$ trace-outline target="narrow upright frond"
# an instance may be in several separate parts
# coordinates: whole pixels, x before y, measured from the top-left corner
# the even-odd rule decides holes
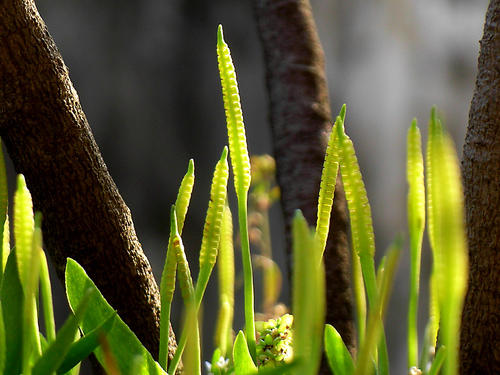
[[[175,205],[172,205],[170,214],[171,218],[170,232],[165,263],[162,273],[160,285],[160,328],[159,363],[165,371],[167,369],[168,355],[168,345],[170,329],[170,324],[171,306],[175,289],[177,266],[176,252],[173,246],[173,240],[178,229],[172,225],[174,220],[172,216],[176,215]]]
[[[254,307],[253,275],[248,234],[247,213],[247,197],[251,179],[251,169],[248,151],[238,88],[234,66],[231,57],[229,48],[224,40],[222,26],[219,24],[217,36],[217,47],[218,63],[222,87],[227,126],[232,169],[233,169],[235,190],[238,200],[238,214],[241,244],[244,281],[244,294],[246,337],[250,353],[255,360],[256,353]]]
[[[178,271],[178,278],[182,296],[185,306],[194,303],[194,288],[189,265],[185,253],[183,243],[178,231],[176,215],[175,210],[175,206],[173,206],[173,213],[171,214],[172,242],[172,247],[176,256]]]
[[[439,128],[429,136],[432,138],[431,162],[434,168],[433,183],[433,205],[435,246],[434,253],[438,252],[437,277],[438,288],[437,292],[440,312],[440,342],[448,349],[444,365],[444,375],[458,374],[458,350],[459,346],[461,314],[468,280],[468,263],[466,237],[464,225],[463,198],[459,164],[452,140],[440,127],[439,122]]]
[[[215,336],[215,345],[220,349],[222,357],[232,350],[232,326],[234,310],[234,284],[235,280],[233,234],[233,230],[231,210],[226,202],[222,224],[219,250],[217,264],[219,292],[219,310],[216,327]]]
[[[408,368],[418,365],[418,338],[417,321],[419,289],[421,254],[421,250],[423,234],[425,225],[425,194],[423,168],[423,159],[421,147],[421,140],[420,131],[417,125],[416,119],[414,119],[408,131],[407,140],[407,179],[409,188],[408,193],[408,223],[410,239],[410,292],[408,314]]]
[[[344,130],[343,123],[336,127],[338,136],[337,140],[339,150],[341,174],[347,201],[350,218],[352,242],[354,251],[358,254],[360,261],[370,306],[374,304],[377,295],[376,282],[374,263],[375,244],[371,213],[371,209],[369,204],[367,195],[351,139],[345,134]]]
[[[335,122],[334,127],[330,134],[323,166],[321,180],[318,202],[316,232],[320,248],[321,256],[324,253],[330,224],[330,218],[333,202],[335,189],[339,166],[338,145],[337,140],[338,134],[335,128],[340,126],[345,116],[345,103],[341,110],[342,118],[339,114]]]
[[[176,214],[177,229],[173,228],[171,216],[171,226],[166,258],[162,274],[160,286],[161,307],[160,314],[160,333],[159,362],[163,369],[167,369],[168,345],[171,308],[175,287],[177,264],[176,255],[172,242],[176,232],[180,235],[182,231],[194,184],[194,162],[191,158],[189,162],[188,169],[180,185],[175,205],[171,209],[171,215]]]
[[[247,147],[245,131],[236,75],[229,48],[224,40],[223,35],[222,25],[218,25],[217,46],[218,64],[221,81],[226,118],[228,133],[230,156],[234,175],[236,192],[239,197],[246,194],[250,185],[250,162]]]
[[[226,201],[228,176],[227,147],[225,147],[220,159],[216,166],[212,181],[209,206],[207,211],[203,233],[202,242],[199,259],[200,267],[200,274],[197,283],[201,282],[204,283],[208,282],[208,277],[215,263],[220,240],[223,214]],[[206,280],[200,278],[206,276]],[[197,289],[200,287],[197,285]]]
[[[193,159],[190,159],[187,171],[181,183],[175,203],[177,219],[178,232],[181,236],[187,211],[189,205],[194,184],[195,175],[194,174],[194,163]]]
[[[34,226],[33,209],[31,195],[28,189],[23,175],[19,174],[17,181],[17,188],[14,195],[14,236],[16,248],[16,254],[21,283],[25,287],[29,274],[30,261],[32,252],[32,242]]]
[[[427,204],[427,221],[428,235],[433,257],[433,262],[430,283],[430,301],[429,306],[430,314],[430,318],[428,334],[429,346],[434,347],[436,344],[440,321],[439,294],[439,276],[442,263],[441,256],[441,245],[439,241],[441,230],[440,222],[436,220],[438,212],[437,207],[435,203],[437,186],[437,177],[436,166],[434,158],[436,145],[442,138],[442,126],[440,122],[437,118],[435,106],[431,110],[428,133],[428,137],[426,153],[426,182]]]
[[[223,214],[226,201],[228,176],[227,147],[224,147],[221,157],[216,166],[212,180],[209,205],[206,216],[199,259],[200,268],[194,292],[195,296],[194,307],[190,310],[189,314],[197,314],[207,285],[217,257],[217,252],[220,240]],[[182,331],[176,352],[171,362],[168,367],[168,373],[175,373],[186,344],[188,338],[188,334],[192,331],[192,327],[185,325]]]

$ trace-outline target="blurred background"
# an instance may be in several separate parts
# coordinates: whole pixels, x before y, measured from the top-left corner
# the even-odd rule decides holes
[[[216,59],[216,27],[221,22],[236,65],[250,154],[272,153],[262,55],[250,1],[218,0],[121,0],[38,0],[38,7],[69,68],[71,77],[108,168],[133,215],[136,231],[158,280],[161,275],[169,230],[169,210],[191,157],[195,160],[196,182],[183,236],[193,274],[197,274],[197,259],[213,169],[226,142],[224,113]],[[406,194],[405,153],[406,132],[413,117],[417,117],[425,139],[430,107],[436,105],[455,141],[460,156],[474,86],[478,49],[488,0],[310,0],[326,57],[332,114],[336,114],[343,103],[347,104],[346,130],[354,141],[372,208],[378,255],[382,253],[397,234],[406,231]],[[406,374],[406,319],[409,259],[406,254],[402,257],[387,319],[387,331],[392,372]],[[271,213],[273,252],[280,267],[285,273],[283,224],[279,207],[274,207]],[[213,312],[205,302],[204,361],[212,357]],[[427,316],[426,294],[429,259],[428,246],[423,255],[422,294],[420,311],[422,332]],[[53,280],[60,296],[58,317],[60,321],[67,316],[62,288]],[[243,325],[242,298],[236,301],[235,329]],[[173,312],[173,328],[179,333],[182,309],[178,303]],[[217,292],[214,277],[205,300],[216,306]],[[288,303],[288,288],[285,284],[280,301]]]

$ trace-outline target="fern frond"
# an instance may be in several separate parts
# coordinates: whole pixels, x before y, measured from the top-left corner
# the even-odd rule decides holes
[[[330,223],[330,219],[334,196],[335,189],[339,166],[339,158],[337,148],[338,147],[337,140],[338,135],[336,130],[334,128],[330,134],[325,157],[322,172],[318,203],[316,230],[316,234],[319,244],[319,248],[322,256],[325,250]],[[337,116],[334,127],[342,126],[343,120],[345,116],[345,103],[341,110],[341,115]]]
[[[417,318],[420,274],[421,252],[422,241],[425,224],[425,198],[423,158],[421,148],[421,138],[420,131],[417,125],[416,119],[414,119],[408,131],[407,138],[407,179],[409,188],[408,193],[408,223],[410,239],[410,293],[408,315],[408,368],[418,365],[418,341]]]
[[[189,205],[194,184],[195,175],[194,174],[194,160],[190,159],[188,166],[188,169],[181,183],[176,200],[175,204],[175,208],[177,219],[178,232],[181,236],[187,211]]]
[[[371,209],[369,204],[367,195],[351,139],[345,134],[342,122],[341,126],[337,126],[338,141],[341,174],[347,201],[350,218],[352,242],[354,250],[359,256],[369,302],[372,307],[377,296],[376,281],[374,263],[375,244],[371,213]]]
[[[429,343],[433,348],[436,344],[440,321],[439,294],[439,274],[442,266],[441,255],[441,244],[439,240],[441,231],[440,222],[436,220],[438,214],[438,210],[435,203],[437,190],[437,175],[435,162],[436,144],[442,140],[442,126],[440,122],[437,118],[435,107],[432,107],[429,124],[427,148],[426,153],[426,175],[427,179],[426,183],[427,203],[427,219],[428,235],[433,257],[432,272],[430,282],[430,302],[429,306],[430,312]]]
[[[239,197],[246,194],[250,185],[250,162],[248,152],[242,112],[235,70],[228,45],[224,42],[222,25],[218,25],[217,46],[218,64],[221,81],[228,133],[230,155],[234,176],[236,193]]]
[[[31,195],[26,185],[24,176],[20,173],[17,180],[17,188],[14,194],[14,236],[16,248],[16,254],[21,283],[25,288],[29,275],[29,270],[32,251],[32,244],[34,227],[33,210]]]
[[[434,168],[433,183],[433,197],[434,231],[437,260],[438,297],[440,314],[440,340],[447,349],[447,354],[444,365],[444,374],[449,375],[458,373],[458,355],[461,315],[467,285],[468,265],[467,248],[464,224],[463,197],[459,164],[452,140],[443,130],[438,119],[436,129],[429,135],[432,139],[431,162]]]

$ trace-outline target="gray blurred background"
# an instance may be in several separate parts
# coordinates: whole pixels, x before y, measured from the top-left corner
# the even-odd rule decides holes
[[[224,116],[215,52],[217,24],[223,24],[226,40],[230,45],[238,76],[250,154],[272,153],[269,128],[262,56],[250,1],[218,0],[123,0],[119,2],[106,0],[38,0],[38,7],[70,70],[70,75],[109,170],[132,213],[137,233],[158,280],[161,274],[169,231],[169,211],[190,158],[195,159],[196,183],[183,237],[194,276],[197,271],[197,257],[213,168],[226,141]],[[478,49],[488,0],[311,0],[321,40],[325,51],[332,112],[337,113],[343,103],[347,103],[346,130],[354,141],[372,207],[378,255],[382,253],[396,234],[406,231],[406,200],[405,152],[406,132],[413,117],[417,117],[425,139],[430,106],[436,105],[455,141],[460,155],[474,86]],[[406,374],[406,315],[408,287],[408,257],[406,253],[402,258],[387,319],[387,331],[392,371],[396,374]],[[279,207],[272,211],[274,252],[282,270],[286,270],[283,255],[284,237]],[[205,303],[205,349],[212,342],[213,312],[217,297],[214,278]],[[423,255],[421,330],[427,317],[426,295],[429,255],[427,247]],[[181,309],[178,303],[174,310],[174,329],[179,332]],[[235,328],[242,327],[243,315],[240,303],[236,316]],[[285,285],[281,300],[288,303],[288,289]],[[68,312],[62,308],[57,317],[62,320]],[[211,357],[212,346],[204,354],[204,361]],[[54,279],[60,297],[64,298],[60,287]],[[55,303],[64,306],[62,299]]]

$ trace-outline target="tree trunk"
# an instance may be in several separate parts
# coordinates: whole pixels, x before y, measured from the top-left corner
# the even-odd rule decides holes
[[[159,292],[149,263],[136,236],[130,213],[115,185],[100,154],[61,56],[32,0],[7,0],[0,2],[0,133],[17,172],[24,174],[33,198],[35,209],[43,213],[43,229],[45,245],[55,265],[59,278],[63,281],[66,258],[71,256],[81,264],[109,302],[154,356],[157,357],[159,342]],[[175,338],[170,336],[170,351],[175,351]]]
[[[475,92],[471,103],[468,127],[464,145],[462,170],[463,174],[467,230],[470,267],[469,284],[464,306],[461,336],[460,368],[462,374],[500,374],[500,0],[491,0],[487,11],[483,37],[481,41]]]
[[[281,202],[285,220],[285,228],[288,254],[291,259],[291,223],[296,209],[301,209],[310,225],[315,225],[319,190],[323,162],[326,150],[327,136],[332,126],[332,122],[324,64],[323,52],[316,29],[309,0],[285,0],[281,1],[261,0],[254,0],[255,15],[263,48],[266,72],[266,78],[270,107],[270,119],[277,170],[277,178],[281,191]],[[345,196],[341,184],[337,183],[325,258],[327,297],[327,307],[326,322],[335,326],[342,336],[348,348],[352,351],[355,346],[355,341],[350,284],[349,259],[346,236],[347,225]],[[322,366],[321,373],[329,373],[326,367]]]

